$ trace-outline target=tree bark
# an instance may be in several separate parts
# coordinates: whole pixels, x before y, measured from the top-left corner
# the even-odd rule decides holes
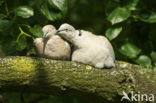
[[[24,57],[4,57],[0,59],[0,91],[3,92],[10,91],[14,91],[38,93],[44,93],[58,96],[58,95],[75,97],[99,103],[119,103],[123,95],[122,92],[124,91],[128,94],[130,94],[132,90],[134,93],[147,94],[154,94],[156,97],[156,70],[154,70],[149,68],[145,68],[125,62],[117,61],[117,68],[107,69],[98,69],[90,66],[77,63],[69,61],[63,61],[46,59],[42,58]]]

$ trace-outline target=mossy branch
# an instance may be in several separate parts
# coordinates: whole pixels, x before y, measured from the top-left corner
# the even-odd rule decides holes
[[[134,65],[124,62],[117,62],[117,68],[109,69],[97,69],[90,66],[68,61],[59,61],[47,59],[40,58],[24,57],[5,57],[0,59],[0,91],[6,92],[7,91],[16,91],[41,93],[45,93],[53,95],[57,95],[70,96],[88,100],[96,102],[106,103],[110,102],[115,103],[119,103],[122,96],[122,91],[124,91],[129,94],[131,91],[149,94],[156,94],[156,70],[149,69],[140,67],[141,66]]]

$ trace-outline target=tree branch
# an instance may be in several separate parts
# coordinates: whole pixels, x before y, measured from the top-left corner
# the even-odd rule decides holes
[[[122,95],[122,91],[129,93],[133,90],[135,94],[139,92],[145,94],[156,94],[156,70],[149,69],[143,68],[139,66],[130,64],[125,62],[117,62],[117,68],[109,69],[97,69],[90,66],[68,61],[59,61],[40,58],[22,57],[5,57],[0,59],[0,91],[16,91],[41,93],[45,93],[53,95],[57,95],[70,96],[88,100],[96,102],[106,103],[110,102],[115,103],[120,102]]]

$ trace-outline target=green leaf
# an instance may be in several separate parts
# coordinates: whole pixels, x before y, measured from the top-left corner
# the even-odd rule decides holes
[[[122,45],[120,49],[119,50],[120,53],[130,58],[134,58],[138,56],[137,55],[141,53],[141,49],[140,49],[133,44],[131,43],[127,43],[123,45]]]
[[[57,13],[49,10],[47,5],[45,4],[42,5],[40,11],[41,9],[42,14],[46,16],[48,20],[54,21],[58,19],[61,19],[62,18],[62,14],[61,13]]]
[[[53,21],[62,19],[65,15],[67,11],[67,0],[47,0],[49,1],[45,0],[45,2],[41,2],[40,4],[40,8],[39,8],[41,12],[44,16],[46,16],[47,19]]]
[[[16,15],[24,18],[28,18],[34,15],[33,8],[32,8],[28,6],[19,6],[19,7],[15,9],[15,11]]]
[[[49,4],[54,7],[57,8],[62,11],[67,7],[67,0],[48,0]]]
[[[27,46],[26,37],[24,36],[22,36],[17,43],[15,40],[11,40],[11,38],[9,38],[5,41],[9,41],[4,43],[3,42],[3,46],[2,49],[5,54],[9,54],[13,53],[17,51],[21,51],[25,49]]]
[[[142,13],[136,16],[134,16],[134,18],[138,18],[140,20],[144,22],[151,23],[156,23],[156,12],[145,12],[147,13]]]
[[[109,21],[113,24],[111,25],[118,23],[119,23],[125,20],[129,17],[131,13],[130,10],[129,10],[125,8],[118,7],[110,13],[107,19],[109,20],[107,21]]]
[[[38,25],[36,25],[32,28],[30,28],[30,32],[36,37],[43,37],[42,27]]]
[[[1,32],[8,29],[11,25],[13,23],[11,21],[3,19],[4,20],[0,20],[0,32]]]
[[[25,49],[27,46],[26,37],[24,36],[22,36],[17,43],[17,49],[15,50],[20,51],[21,51]]]
[[[118,27],[120,26],[116,27],[115,27],[107,29],[106,33],[106,37],[110,40],[112,40],[116,38],[120,33],[122,31],[122,27]]]
[[[138,57],[135,61],[137,63],[143,66],[150,66],[151,64],[151,60],[148,56],[144,55],[142,55]]]

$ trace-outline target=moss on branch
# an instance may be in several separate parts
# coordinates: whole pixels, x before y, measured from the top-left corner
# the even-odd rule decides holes
[[[116,62],[117,68],[109,69],[97,69],[88,65],[85,65],[73,62],[67,61],[59,61],[41,58],[23,57],[5,57],[0,59],[0,91],[17,91],[41,93],[45,93],[53,95],[57,95],[70,96],[88,100],[96,102],[106,103],[110,101],[114,103],[120,102],[122,95],[122,90],[129,94],[132,90],[136,93],[139,92],[149,94],[156,94],[156,70],[149,69],[145,68],[135,65],[124,62]]]

